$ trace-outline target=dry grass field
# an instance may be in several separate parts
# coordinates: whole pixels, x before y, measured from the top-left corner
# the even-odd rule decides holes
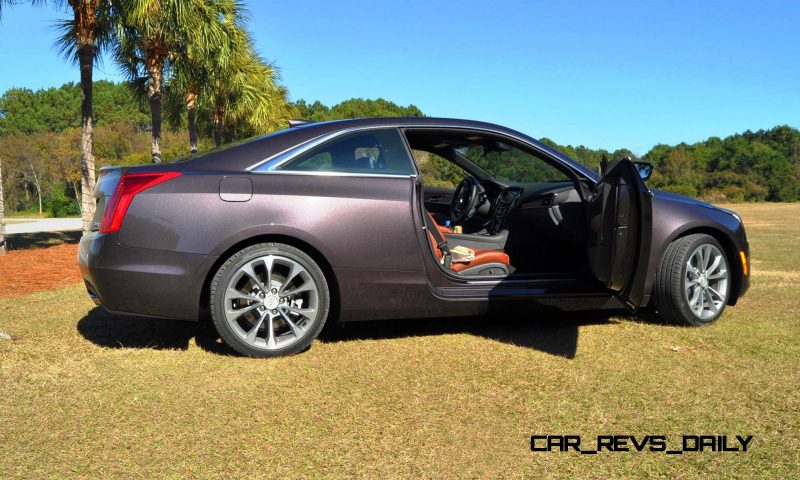
[[[205,324],[113,317],[95,308],[80,285],[0,300],[0,331],[11,334],[14,340],[0,340],[0,478],[120,477],[329,478],[530,478],[534,477],[799,478],[800,457],[800,204],[731,205],[745,220],[751,244],[753,281],[749,294],[710,328],[692,329],[658,325],[639,318],[589,314],[542,317],[520,311],[516,318],[436,320],[355,324],[326,330],[307,353],[274,361],[234,357]],[[666,435],[675,442],[681,434],[754,435],[747,453],[689,453],[671,456],[648,451],[590,454],[530,452],[529,436],[550,433],[579,434],[586,438],[599,434]]]

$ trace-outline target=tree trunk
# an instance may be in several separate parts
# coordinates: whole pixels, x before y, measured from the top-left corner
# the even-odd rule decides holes
[[[36,189],[38,200],[38,205],[39,215],[41,216],[43,212],[42,203],[42,195],[40,181],[38,176],[33,165],[33,161],[29,160],[34,185]]]
[[[216,107],[213,119],[214,127],[214,142],[217,147],[221,146],[223,142],[224,130],[224,109],[220,107]]]
[[[80,202],[82,222],[82,229],[84,234],[90,231],[96,207],[94,192],[96,178],[95,161],[93,150],[93,64],[95,53],[94,43],[96,0],[71,0],[69,4],[73,7],[77,37],[78,57],[80,73],[81,111],[82,120],[81,137],[81,189]]]
[[[73,188],[73,190],[75,197],[77,205],[80,209],[81,206],[81,193],[79,188],[77,182],[70,182]]]
[[[188,126],[190,149],[190,155],[197,153],[198,136],[197,132],[196,121],[197,93],[191,88],[186,95],[186,101],[188,116]]]
[[[145,59],[148,76],[148,95],[151,113],[152,133],[152,146],[151,150],[153,163],[161,163],[160,139],[161,135],[162,113],[162,88],[163,66],[167,51],[162,45],[151,42],[147,42],[145,46]]]
[[[4,194],[2,178],[2,161],[0,158],[0,255],[4,254],[6,253],[5,234],[5,222],[4,199]]]

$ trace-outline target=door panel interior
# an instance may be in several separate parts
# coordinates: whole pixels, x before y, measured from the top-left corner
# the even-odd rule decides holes
[[[506,249],[518,271],[522,273],[554,273],[574,275],[586,271],[588,263],[586,252],[586,217],[584,205],[575,189],[571,187],[561,187],[555,190],[538,192],[532,195],[526,195],[522,204],[511,213],[507,222],[509,233]]]
[[[612,291],[617,292],[630,307],[637,308],[643,298],[644,270],[649,255],[651,224],[651,205],[650,194],[640,177],[633,163],[627,159],[619,159],[608,165],[606,173],[595,187],[588,205],[589,225],[590,229],[588,253],[592,270],[596,278]]]
[[[451,189],[443,187],[432,187],[424,186],[424,205],[427,211],[433,214],[436,220],[440,224],[444,224],[445,220],[449,219],[450,213],[450,206],[454,191]]]

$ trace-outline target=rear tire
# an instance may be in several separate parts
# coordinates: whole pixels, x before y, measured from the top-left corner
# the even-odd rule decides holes
[[[278,243],[262,243],[247,247],[232,255],[219,269],[213,277],[210,287],[210,311],[215,328],[224,341],[238,353],[252,357],[272,357],[294,354],[307,349],[324,326],[329,310],[329,289],[323,272],[313,259],[301,250],[289,245]]]
[[[723,248],[715,238],[704,234],[694,234],[677,239],[670,244],[661,258],[657,273],[654,289],[656,310],[661,318],[675,324],[687,326],[704,326],[715,322],[721,315],[727,304],[731,288],[729,264]]]

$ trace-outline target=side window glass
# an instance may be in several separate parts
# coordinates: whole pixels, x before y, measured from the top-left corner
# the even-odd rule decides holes
[[[422,150],[412,150],[412,154],[419,170],[422,179],[425,186],[432,187],[441,187],[455,189],[456,187],[467,174],[462,168],[442,157],[434,153]]]
[[[404,144],[398,132],[394,129],[386,129],[352,133],[333,140],[297,158],[279,169],[289,171],[321,171],[351,173],[363,173],[401,175],[414,175],[414,170]]]
[[[501,141],[493,141],[478,145],[459,147],[457,151],[497,178],[522,183],[555,182],[571,181],[567,175],[541,158]]]

